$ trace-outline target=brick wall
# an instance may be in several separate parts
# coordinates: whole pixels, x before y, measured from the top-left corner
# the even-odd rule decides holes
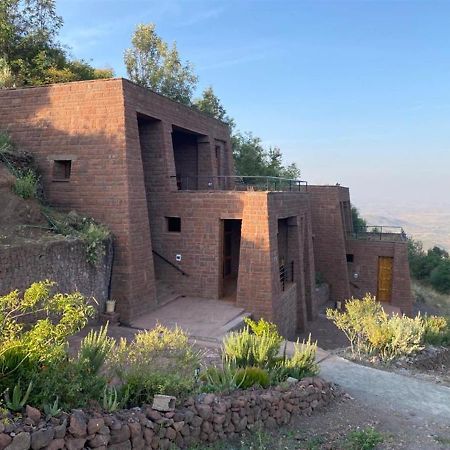
[[[412,314],[412,295],[411,291],[407,247],[407,243],[401,242],[390,242],[350,240],[347,243],[347,252],[353,255],[353,262],[348,264],[349,277],[351,281],[351,294],[356,298],[360,298],[369,293],[375,296],[377,295],[378,272],[378,257],[384,256],[393,258],[393,274],[392,297],[390,304],[400,308],[402,312],[408,315]],[[353,273],[358,273],[358,280],[352,278]]]

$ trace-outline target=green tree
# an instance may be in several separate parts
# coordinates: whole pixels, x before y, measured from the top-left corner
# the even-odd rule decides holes
[[[282,154],[280,149],[276,147],[272,147],[268,149],[263,147],[261,139],[255,136],[251,133],[238,133],[232,135],[233,154],[237,173],[242,176],[270,176],[290,178],[298,178],[300,175],[300,169],[293,163],[284,167],[282,160]]]
[[[367,226],[367,223],[365,219],[361,217],[358,209],[354,206],[352,206],[351,211],[352,216],[353,230],[356,232],[365,230]]]
[[[178,102],[190,105],[193,93],[196,87],[198,79],[190,63],[182,62],[175,42],[171,47],[156,33],[155,24],[139,24],[132,37],[132,47],[126,50],[124,54],[124,60],[128,75],[133,82],[153,90]]]
[[[63,23],[62,17],[56,13],[55,0],[1,0],[0,5],[0,87],[6,87],[26,85],[36,85],[67,81],[71,81],[112,76],[112,70],[98,71],[84,61],[72,61],[67,54],[67,52],[57,40],[59,31]]]
[[[222,104],[220,100],[215,94],[211,85],[202,91],[202,97],[194,101],[194,107],[210,116],[229,124],[230,128],[234,128],[234,120],[228,115],[226,110]]]
[[[450,293],[450,259],[444,259],[431,271],[430,276],[430,282],[434,289],[435,289],[439,292],[444,293]]]

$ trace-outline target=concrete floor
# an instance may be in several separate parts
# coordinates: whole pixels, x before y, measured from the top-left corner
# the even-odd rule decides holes
[[[247,314],[242,308],[238,307],[233,303],[220,300],[213,300],[190,297],[178,297],[178,298],[152,312],[140,317],[132,322],[132,327],[143,329],[151,329],[158,323],[171,328],[178,326],[187,332],[190,336],[201,339],[214,340],[221,340],[224,335],[229,331],[241,325],[243,319]]]

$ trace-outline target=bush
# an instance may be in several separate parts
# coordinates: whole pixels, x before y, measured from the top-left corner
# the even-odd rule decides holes
[[[27,386],[31,380],[34,386],[29,399],[36,399],[35,395],[43,395],[36,380],[45,379],[41,375],[63,363],[67,358],[67,338],[81,329],[87,324],[88,319],[94,315],[94,310],[80,293],[65,294],[53,293],[55,283],[48,281],[42,281],[31,285],[22,295],[16,290],[0,298],[0,390],[11,389],[18,383]],[[58,375],[60,383],[67,383],[67,377]],[[49,391],[48,395],[54,396],[54,392]]]
[[[311,342],[311,335],[309,335],[308,340],[301,342],[297,341],[294,346],[294,355],[289,359],[285,359],[283,363],[284,373],[285,377],[291,377],[299,379],[309,376],[313,376],[319,373],[319,367],[316,362],[317,342]]]
[[[96,264],[105,254],[105,241],[110,235],[109,230],[105,227],[101,225],[91,222],[89,223],[82,229],[81,234],[82,238],[85,242],[86,253],[87,261],[92,264]]]
[[[155,394],[163,394],[172,395],[182,399],[194,391],[197,379],[196,375],[200,364],[200,353],[194,350],[188,340],[188,335],[178,328],[171,330],[161,325],[157,325],[153,330],[138,333],[130,344],[122,339],[117,349],[111,356],[110,363],[111,367],[122,383],[122,394],[128,397],[128,403],[134,406],[144,403],[149,403]]]
[[[200,380],[203,382],[202,391],[205,392],[215,392],[228,393],[233,391],[242,387],[242,380],[238,384],[237,377],[237,369],[228,364],[224,364],[223,368],[211,367],[207,368],[200,376]]]
[[[254,386],[258,386],[263,388],[267,388],[270,384],[270,378],[269,373],[265,370],[258,367],[248,367],[239,369],[236,373],[236,379],[237,385],[243,389],[247,389]]]
[[[276,362],[283,338],[279,335],[276,325],[270,323],[261,318],[257,323],[249,319],[245,319],[246,327],[241,331],[237,332],[233,332],[226,336],[223,342],[223,352],[225,360],[230,363],[242,368],[254,366],[264,368],[271,368]]]
[[[450,319],[444,317],[438,316],[426,316],[423,318],[425,327],[424,342],[427,344],[433,345],[437,345],[450,346]]]
[[[1,132],[0,130],[0,153],[13,151],[14,147],[10,137],[6,132]],[[1,62],[1,57],[0,60]]]
[[[422,317],[419,315],[413,319],[408,317],[395,315],[390,317],[384,312],[380,303],[376,301],[374,297],[368,295],[361,300],[353,299],[345,303],[345,312],[327,309],[327,317],[334,322],[336,326],[344,332],[350,343],[352,354],[361,357],[361,355],[375,355],[386,361],[400,356],[413,354],[423,348],[425,327]]]
[[[34,198],[37,196],[38,182],[38,178],[32,169],[27,171],[27,172],[19,174],[14,184],[13,191],[18,195],[24,199]]]
[[[430,282],[433,288],[437,290],[438,292],[446,294],[446,293],[450,293],[450,259],[445,259],[431,271],[430,276]]]

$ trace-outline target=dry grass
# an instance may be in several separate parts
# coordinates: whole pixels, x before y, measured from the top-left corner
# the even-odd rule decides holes
[[[427,307],[432,307],[433,313],[450,316],[450,295],[446,294],[441,294],[436,291],[430,287],[417,282],[418,281],[412,281],[412,287],[413,295],[416,302],[420,305],[424,305]]]

